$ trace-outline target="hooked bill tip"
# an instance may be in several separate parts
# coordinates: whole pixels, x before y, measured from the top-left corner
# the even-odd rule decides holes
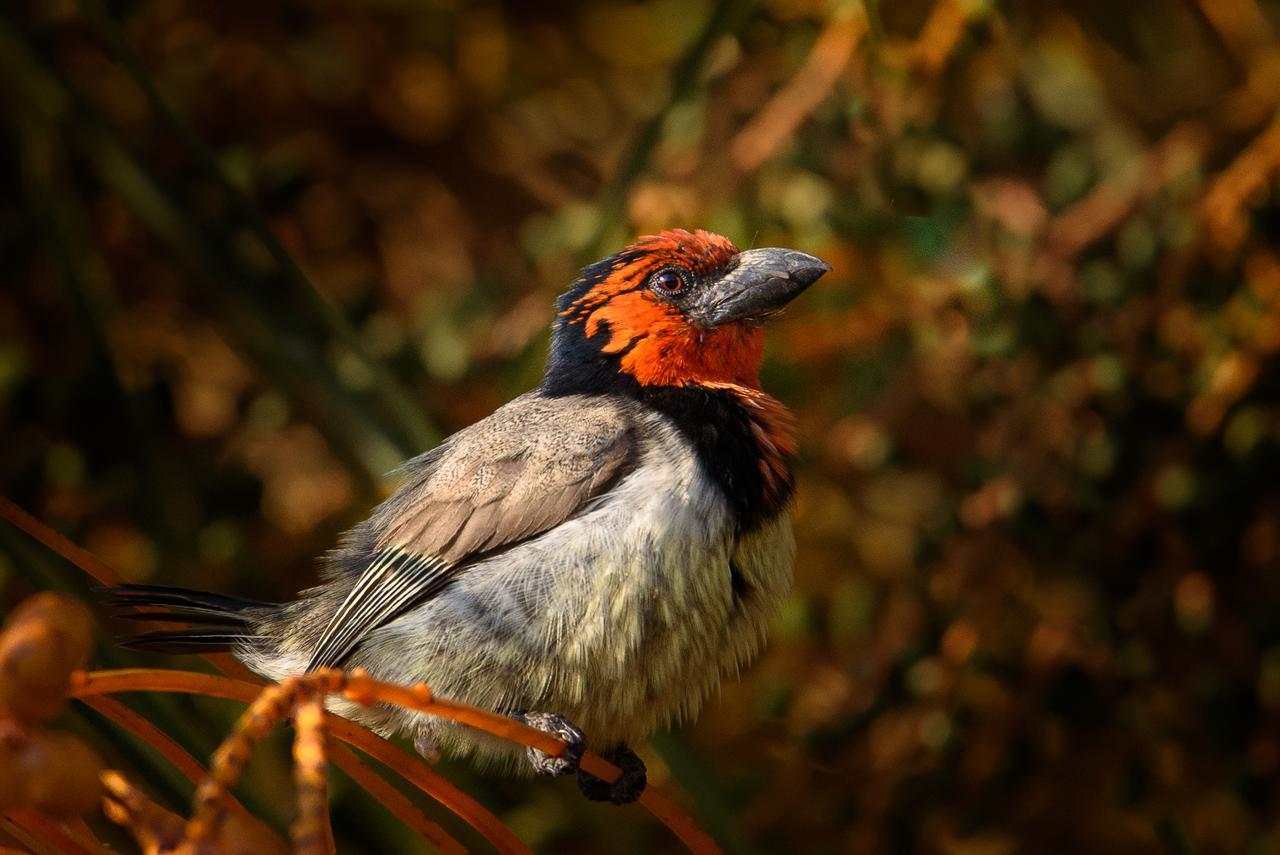
[[[830,265],[815,256],[792,250],[786,255],[786,265],[789,278],[804,285],[811,284],[823,275],[832,270]]]

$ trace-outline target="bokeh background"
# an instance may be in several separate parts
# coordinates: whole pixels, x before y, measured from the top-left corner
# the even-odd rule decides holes
[[[764,656],[692,725],[645,748],[652,775],[733,851],[938,852],[1264,853],[1280,851],[1280,49],[1280,3],[1257,0],[899,0],[879,2],[663,0],[539,5],[396,0],[351,4],[233,0],[16,0],[0,12],[4,203],[0,207],[0,490],[133,578],[281,599],[313,579],[314,559],[389,489],[391,468],[538,382],[554,299],[580,267],[645,232],[672,226],[713,228],[744,246],[785,245],[820,254],[835,269],[773,326],[764,385],[799,414],[798,582]],[[505,781],[446,763],[443,768],[541,852],[665,851],[677,844],[644,812],[586,804],[569,781]],[[91,596],[79,573],[8,526],[0,527],[2,601],[49,587]],[[191,790],[158,757],[85,711],[68,722],[171,807],[185,808]],[[344,852],[423,849],[360,789],[336,779],[334,822]],[[203,757],[234,720],[235,706],[165,696],[129,700]],[[253,764],[244,799],[281,828],[289,819],[287,747],[279,741]],[[113,648],[103,619],[98,664],[140,662]],[[469,842],[468,831],[439,808],[426,809]]]

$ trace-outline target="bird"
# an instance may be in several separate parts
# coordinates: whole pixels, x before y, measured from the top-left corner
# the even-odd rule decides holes
[[[429,685],[434,693],[512,717],[565,739],[570,749],[556,758],[444,719],[385,705],[366,707],[335,697],[330,710],[386,735],[405,735],[429,759],[444,753],[515,771],[573,775],[587,798],[623,804],[640,797],[647,772],[633,748],[658,728],[691,720],[724,679],[734,677],[762,650],[768,624],[790,592],[795,546],[790,519],[796,422],[786,407],[760,387],[765,322],[832,268],[815,256],[782,247],[740,250],[722,234],[673,229],[639,238],[612,256],[586,267],[557,302],[544,379],[532,389],[403,465],[401,486],[321,560],[320,583],[282,604],[158,585],[128,584],[107,590],[106,601],[131,617],[186,622],[188,627],[138,633],[124,642],[133,648],[170,653],[230,651],[253,671],[275,681],[323,668],[363,669],[383,681]],[[621,768],[619,780],[608,784],[577,767],[587,746]]]

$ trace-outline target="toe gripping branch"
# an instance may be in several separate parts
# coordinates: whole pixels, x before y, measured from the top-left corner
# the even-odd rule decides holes
[[[610,751],[601,752],[601,756],[618,767],[622,773],[614,782],[608,782],[579,767],[586,747],[586,739],[582,731],[562,716],[541,712],[519,712],[512,715],[515,720],[562,739],[568,747],[559,757],[553,757],[531,746],[527,750],[530,763],[538,774],[552,776],[575,773],[579,789],[588,800],[624,805],[636,801],[644,793],[647,783],[646,764],[625,744]]]
[[[531,764],[538,775],[555,776],[569,774],[577,771],[586,746],[586,740],[583,732],[566,719],[558,715],[540,712],[519,712],[512,715],[517,721],[562,739],[568,747],[560,756],[551,756],[540,750],[532,747],[526,749]]]
[[[647,785],[647,771],[644,762],[636,753],[623,744],[610,751],[602,752],[601,756],[621,769],[621,775],[612,783],[607,782],[580,768],[577,771],[577,781],[580,791],[589,799],[595,801],[607,801],[617,805],[629,804],[640,798]]]

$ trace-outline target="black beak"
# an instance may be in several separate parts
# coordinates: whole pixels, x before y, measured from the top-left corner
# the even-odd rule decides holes
[[[742,252],[735,258],[730,267],[719,279],[706,283],[693,304],[686,309],[689,318],[700,325],[709,328],[736,321],[759,320],[777,312],[830,269],[830,265],[811,255],[792,250],[779,248],[760,248]]]

